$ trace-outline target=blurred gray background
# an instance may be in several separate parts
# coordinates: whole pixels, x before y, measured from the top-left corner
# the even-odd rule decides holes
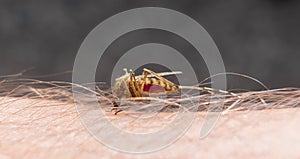
[[[81,43],[91,30],[105,19],[122,11],[134,8],[152,6],[170,8],[181,12],[193,18],[205,28],[215,41],[222,55],[227,71],[249,75],[261,81],[271,88],[288,87],[300,87],[300,76],[299,72],[300,64],[300,1],[294,0],[194,0],[187,1],[163,0],[110,0],[94,1],[64,0],[60,1],[56,0],[25,1],[4,0],[0,2],[0,75],[14,74],[31,67],[35,68],[25,73],[26,77],[48,80],[62,80],[71,81],[71,73],[45,77],[41,76],[72,70],[74,60]],[[155,42],[167,44],[177,49],[191,59],[199,60],[199,66],[194,67],[203,72],[199,77],[200,81],[208,76],[205,65],[201,59],[194,57],[195,51],[187,42],[180,38],[167,32],[151,29],[129,33],[115,41],[106,51],[97,73],[97,80],[102,81],[109,79],[114,64],[122,54],[131,48],[144,43]],[[263,88],[251,81],[238,77],[228,76],[229,88],[239,88],[257,90]],[[148,66],[155,68],[162,69],[156,66]]]

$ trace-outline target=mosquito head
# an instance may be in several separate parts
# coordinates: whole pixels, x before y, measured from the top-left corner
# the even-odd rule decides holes
[[[132,96],[129,89],[128,84],[128,82],[130,75],[127,70],[128,69],[124,68],[125,74],[120,77],[116,78],[115,81],[114,88],[113,86],[112,92],[115,98],[119,99],[126,98],[130,98]]]

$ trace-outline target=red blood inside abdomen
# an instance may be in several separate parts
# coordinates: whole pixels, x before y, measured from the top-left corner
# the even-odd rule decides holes
[[[162,86],[150,84],[146,84],[148,85],[144,85],[143,91],[145,92],[152,93],[164,93],[165,91],[165,90]]]

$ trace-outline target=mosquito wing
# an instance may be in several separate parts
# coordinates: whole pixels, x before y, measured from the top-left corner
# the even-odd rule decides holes
[[[171,75],[182,74],[182,72],[180,71],[174,71],[172,72],[166,72],[156,73],[160,76],[167,76]],[[146,76],[148,77],[155,77],[151,74],[150,74],[148,75]],[[136,78],[141,78],[142,76],[143,75],[140,75],[136,76]]]

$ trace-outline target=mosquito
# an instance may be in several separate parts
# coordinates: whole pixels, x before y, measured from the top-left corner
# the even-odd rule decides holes
[[[125,98],[143,97],[144,95],[155,94],[179,94],[181,89],[189,89],[203,91],[208,92],[212,94],[215,92],[232,95],[232,96],[239,97],[237,94],[228,91],[220,90],[215,89],[207,87],[187,86],[178,85],[163,77],[166,76],[179,74],[183,73],[179,71],[157,73],[153,71],[146,68],[143,69],[142,75],[135,76],[134,72],[130,68],[129,72],[125,67],[125,75],[115,79],[115,84],[112,90],[114,96],[120,99]],[[119,105],[114,101],[113,103],[115,108]],[[114,113],[116,114],[123,110],[118,110]],[[157,88],[163,88],[161,89],[155,89]]]

